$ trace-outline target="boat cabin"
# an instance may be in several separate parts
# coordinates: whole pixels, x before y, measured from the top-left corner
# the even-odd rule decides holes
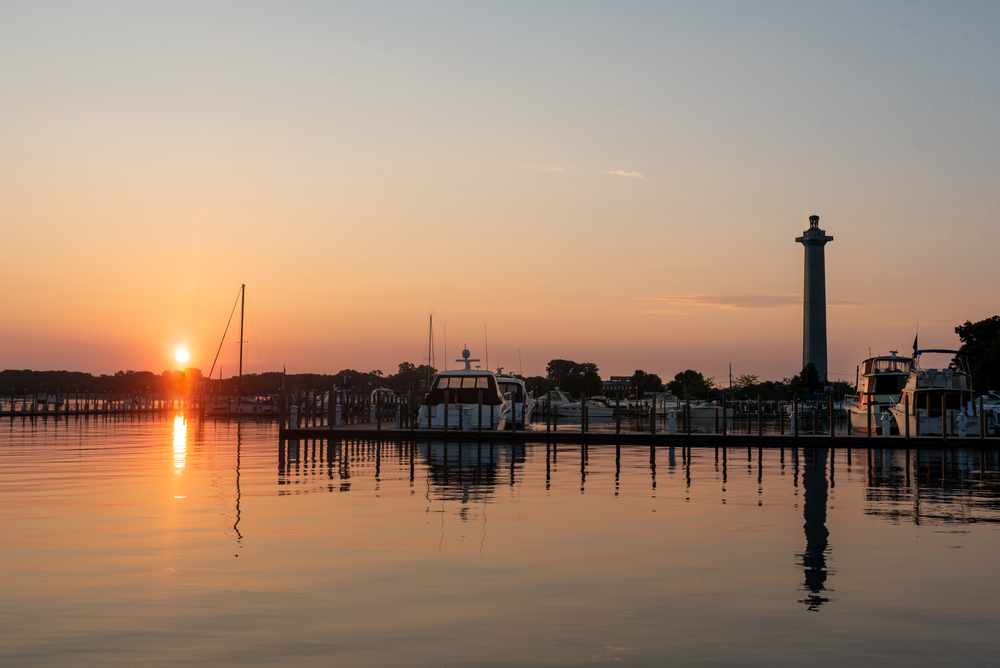
[[[864,405],[871,401],[876,403],[885,402],[879,396],[897,397],[906,385],[910,372],[913,367],[913,359],[908,357],[898,357],[893,350],[891,356],[882,356],[866,359],[862,364],[862,377],[858,388],[859,404]]]
[[[503,405],[503,398],[494,375],[490,372],[478,371],[461,371],[441,372],[434,380],[430,391],[424,401],[424,405],[430,406],[444,404],[455,404],[478,405],[481,392],[483,406]],[[445,397],[447,392],[447,402]]]

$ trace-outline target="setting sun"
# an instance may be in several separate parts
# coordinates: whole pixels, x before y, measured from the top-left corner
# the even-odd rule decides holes
[[[189,358],[189,352],[184,348],[178,348],[175,353],[175,357],[178,362],[183,363],[187,362]]]

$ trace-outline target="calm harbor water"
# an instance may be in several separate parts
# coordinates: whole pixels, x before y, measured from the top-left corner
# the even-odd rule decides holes
[[[997,450],[698,449],[598,446],[396,444],[353,441],[278,443],[276,425],[175,418],[3,420],[0,434],[0,665],[468,665],[497,666],[618,662],[628,665],[993,665],[1000,647],[1000,532],[1000,463]]]

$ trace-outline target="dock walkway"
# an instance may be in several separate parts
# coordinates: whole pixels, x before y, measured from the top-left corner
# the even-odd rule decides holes
[[[279,429],[279,440],[340,439],[356,439],[398,441],[431,441],[455,443],[540,443],[606,445],[640,445],[698,447],[817,447],[939,449],[943,447],[1000,447],[1000,438],[974,436],[965,438],[932,436],[907,437],[895,435],[888,438],[876,435],[810,434],[789,435],[767,434],[676,433],[672,435],[659,433],[623,431],[547,431],[543,428],[512,431],[471,431],[424,429],[399,429],[394,421],[385,421],[380,424],[372,423],[294,428]]]

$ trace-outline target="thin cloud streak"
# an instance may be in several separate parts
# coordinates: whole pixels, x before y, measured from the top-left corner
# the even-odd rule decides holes
[[[604,173],[623,177],[643,179],[645,178],[641,173],[637,172],[626,172],[623,170],[604,170]]]
[[[651,301],[680,306],[699,307],[708,307],[733,310],[743,310],[802,307],[802,296],[795,294],[745,294],[743,295],[692,295],[661,297],[636,297],[631,299],[638,301]],[[863,308],[883,305],[878,303],[841,299],[828,299],[827,306],[833,308]],[[663,311],[663,313],[678,313],[675,311]],[[647,312],[661,312],[659,311],[643,311]]]

